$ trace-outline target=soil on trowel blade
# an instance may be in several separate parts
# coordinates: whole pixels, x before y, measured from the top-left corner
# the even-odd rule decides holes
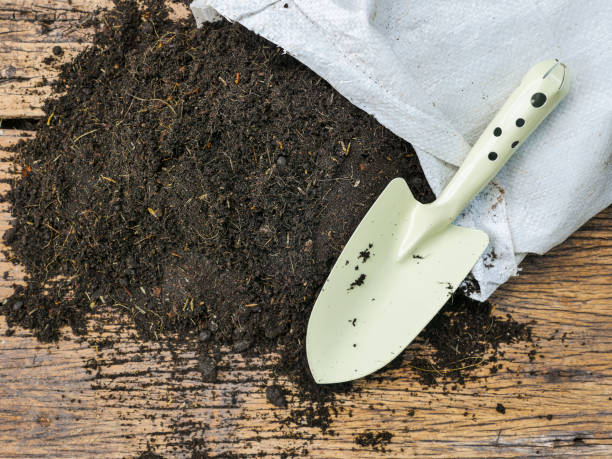
[[[88,317],[104,308],[130,317],[143,339],[160,341],[174,339],[194,340],[199,349],[198,369],[207,383],[216,381],[218,349],[226,345],[235,353],[259,356],[273,349],[281,355],[273,376],[286,376],[296,383],[303,400],[312,401],[310,407],[291,411],[293,420],[327,429],[332,417],[327,402],[336,390],[349,390],[351,385],[319,386],[313,383],[306,363],[304,346],[306,326],[316,295],[347,239],[380,192],[395,177],[405,177],[415,197],[424,202],[434,199],[411,146],[339,95],[332,87],[281,49],[236,24],[220,21],[197,30],[193,21],[171,22],[161,2],[121,1],[98,22],[94,45],[63,67],[34,138],[16,147],[19,174],[5,198],[11,205],[15,225],[4,236],[14,262],[26,266],[27,280],[1,308],[11,324],[31,328],[42,341],[58,340],[61,326],[68,325],[78,334],[86,333]],[[527,329],[514,321],[491,317],[488,305],[481,305],[458,294],[420,337],[437,349],[432,361],[412,363],[434,381],[446,365],[488,354],[502,341],[527,338]],[[285,406],[284,391],[271,380],[267,395],[271,406]],[[451,358],[442,358],[447,340],[458,343]],[[469,344],[468,334],[481,327],[478,348]],[[446,377],[464,378],[468,370],[446,373]]]

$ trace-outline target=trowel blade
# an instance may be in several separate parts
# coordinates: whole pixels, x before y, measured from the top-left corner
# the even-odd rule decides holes
[[[356,229],[334,266],[315,303],[308,325],[306,341],[307,356],[311,372],[317,383],[339,383],[363,377],[383,367],[401,353],[437,313],[468,273],[488,245],[487,233],[452,225],[426,240],[409,256],[398,259],[397,254],[403,237],[402,226],[412,207],[423,206],[415,200],[404,179],[395,179],[387,186]]]

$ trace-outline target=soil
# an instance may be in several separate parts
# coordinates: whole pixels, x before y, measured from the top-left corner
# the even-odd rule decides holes
[[[266,397],[269,402],[278,407],[286,407],[287,403],[284,391],[282,387],[278,385],[274,384],[267,387],[266,390]]]
[[[393,434],[387,431],[383,431],[375,433],[369,432],[365,432],[360,434],[355,437],[355,443],[362,447],[368,447],[373,449],[374,451],[385,452],[385,446],[390,443],[393,436]]]
[[[409,364],[417,372],[417,376],[421,383],[428,386],[448,383],[465,385],[467,380],[476,378],[474,370],[484,366],[488,367],[491,374],[495,374],[504,364],[497,362],[505,355],[499,345],[524,341],[533,344],[531,325],[515,321],[509,313],[505,318],[492,314],[492,304],[469,301],[460,296],[454,296],[418,336],[414,344],[425,344],[431,351],[430,355],[419,354],[411,358]],[[533,348],[528,351],[529,357],[537,351]]]
[[[52,96],[45,105],[46,118],[36,126],[37,136],[17,147],[15,160],[21,172],[4,198],[11,206],[15,225],[3,237],[13,261],[26,267],[27,279],[1,307],[10,324],[31,328],[42,342],[60,339],[60,326],[69,325],[76,334],[85,334],[91,315],[111,307],[115,314],[129,316],[143,340],[194,342],[200,355],[197,365],[205,382],[215,382],[221,345],[245,355],[281,354],[265,393],[272,406],[286,406],[285,390],[277,384],[277,377],[288,377],[299,389],[299,397],[311,405],[292,411],[288,423],[317,426],[325,433],[332,421],[334,392],[354,390],[352,385],[317,386],[310,377],[303,345],[308,317],[317,293],[350,234],[384,187],[395,177],[405,178],[416,198],[423,202],[434,200],[412,147],[338,94],[330,85],[279,48],[236,24],[221,22],[196,30],[193,20],[171,22],[159,1],[121,1],[99,21],[94,45],[63,67]],[[492,315],[490,305],[477,303],[457,292],[417,340],[431,349],[425,358],[404,354],[390,365],[401,365],[408,358],[423,385],[437,384],[440,380],[462,383],[473,370],[484,365],[496,366],[499,344],[531,339],[529,326]],[[359,287],[366,279],[362,273],[349,288]],[[375,434],[373,442],[388,442],[386,435]],[[361,255],[364,263],[370,255],[367,248]]]

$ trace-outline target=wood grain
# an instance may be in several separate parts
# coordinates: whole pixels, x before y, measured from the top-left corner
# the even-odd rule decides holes
[[[384,429],[394,434],[384,457],[433,456],[612,456],[612,207],[593,218],[570,239],[543,257],[529,256],[523,264],[523,272],[496,292],[492,300],[499,315],[510,313],[521,321],[535,320],[534,333],[538,348],[535,360],[531,361],[524,343],[504,347],[503,369],[493,376],[482,368],[476,380],[447,393],[442,386],[426,389],[416,383],[413,370],[406,365],[358,383],[361,392],[341,397],[337,405],[340,409],[328,433],[285,422],[290,410],[299,409],[299,402],[291,396],[288,409],[275,408],[266,402],[264,392],[274,355],[261,360],[240,358],[224,353],[217,385],[205,384],[194,370],[196,362],[193,344],[162,345],[137,341],[129,319],[105,312],[92,318],[86,340],[63,330],[64,339],[53,345],[39,343],[28,331],[16,329],[13,336],[5,336],[7,323],[0,317],[0,446],[0,457],[133,457],[150,445],[159,453],[172,457],[188,456],[189,440],[214,454],[230,452],[248,455],[261,453],[272,456],[285,452],[323,458],[384,456],[382,452],[355,445],[356,434]],[[74,38],[88,35],[74,26],[101,3],[82,0],[73,0],[74,13],[66,0],[8,0],[0,8],[0,118],[41,116],[40,106],[47,89],[34,86],[43,78],[53,79],[54,69],[40,64],[54,42],[62,42],[66,58],[86,44]],[[0,138],[0,178],[10,177],[10,154],[5,150],[23,137],[24,132],[3,129]],[[13,282],[23,281],[23,270],[2,259],[0,270],[9,272],[8,280],[0,280],[0,297],[7,297]],[[42,34],[40,15],[61,13],[67,18],[47,25],[52,29]],[[0,233],[10,226],[10,217],[5,206],[0,208]],[[11,65],[24,80],[2,80]],[[409,348],[406,358],[428,351],[414,346]],[[105,348],[105,338],[111,334],[118,344]],[[494,410],[498,402],[506,407],[505,415]]]
[[[41,108],[43,100],[49,93],[49,82],[56,78],[60,64],[68,61],[84,48],[91,39],[92,29],[83,26],[96,9],[108,6],[112,3],[108,0],[97,1],[85,0],[2,0],[0,7],[0,118],[32,118],[44,116]],[[55,45],[60,45],[64,53],[60,57],[53,55],[52,50]],[[44,59],[52,59],[47,64]]]

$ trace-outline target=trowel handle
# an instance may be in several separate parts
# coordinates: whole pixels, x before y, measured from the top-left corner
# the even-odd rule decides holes
[[[453,213],[453,220],[465,207],[490,181],[539,124],[546,118],[569,91],[569,75],[566,66],[556,60],[546,60],[535,65],[524,77],[520,85],[511,95],[487,127],[468,154],[463,163],[436,201]]]

